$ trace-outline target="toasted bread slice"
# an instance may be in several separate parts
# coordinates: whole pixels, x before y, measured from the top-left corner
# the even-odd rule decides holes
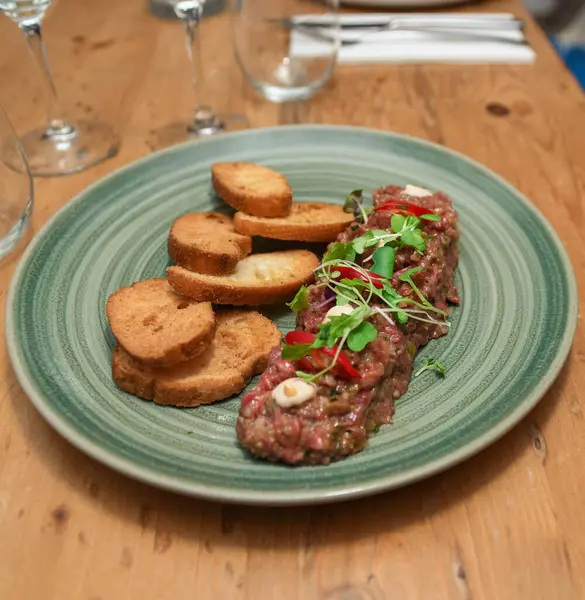
[[[273,239],[312,242],[331,242],[354,221],[354,216],[345,212],[341,206],[324,203],[302,202],[294,202],[291,209],[291,213],[286,217],[272,219],[252,216],[239,212],[234,216],[234,224],[236,231],[251,236],[260,236]]]
[[[165,367],[194,358],[203,352],[210,344],[215,332],[215,319],[211,304],[207,302],[200,303],[176,294],[165,279],[148,279],[120,289],[109,297],[106,306],[106,311],[112,332],[119,344],[133,357],[146,365],[154,367]]]
[[[312,253],[306,250],[290,250],[250,255],[238,263],[233,274],[226,276],[212,276],[195,273],[178,266],[172,266],[167,269],[168,281],[178,294],[185,295],[199,301],[233,305],[262,305],[290,300],[301,286],[313,280],[313,271],[319,264],[318,258]]]
[[[292,201],[292,191],[286,179],[283,175],[264,166],[242,162],[234,162],[230,163],[217,163],[212,166],[212,184],[218,195],[230,206],[247,214],[262,217],[286,217],[290,212]]]
[[[170,230],[168,245],[168,252],[173,262],[190,270],[213,275],[222,275],[232,273],[238,261],[249,255],[252,249],[252,241],[250,237],[236,232],[232,220],[229,216],[213,212],[204,212],[200,213],[189,213],[175,220]]]
[[[209,403],[227,398],[243,390],[252,377],[265,369],[270,351],[280,343],[281,333],[270,320],[256,312],[248,310],[227,310],[218,312],[216,335],[208,350],[198,358],[169,369],[158,369],[148,368],[136,361],[119,346],[114,349],[112,372],[115,383],[125,391],[145,399],[151,399],[160,404],[191,407]]]

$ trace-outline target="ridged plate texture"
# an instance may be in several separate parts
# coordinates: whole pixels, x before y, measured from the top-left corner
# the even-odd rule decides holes
[[[476,163],[442,147],[411,138],[366,129],[322,126],[294,126],[238,132],[202,142],[183,145],[146,157],[101,180],[72,200],[49,221],[25,252],[11,284],[7,306],[7,344],[18,379],[35,406],[60,433],[92,457],[128,475],[157,486],[197,496],[243,503],[292,504],[325,502],[387,490],[426,477],[465,459],[501,437],[535,405],[552,383],[566,357],[575,331],[577,298],[573,271],[557,235],[531,203],[503,180]],[[449,193],[460,216],[461,255],[456,277],[463,303],[451,312],[452,328],[448,336],[430,343],[416,358],[416,366],[430,355],[443,361],[448,373],[443,381],[430,371],[412,380],[409,391],[398,401],[394,425],[382,427],[363,453],[326,467],[291,468],[252,460],[238,446],[234,429],[240,398],[194,409],[163,408],[123,393],[112,383],[111,356],[114,343],[105,315],[106,297],[120,287],[147,277],[163,276],[169,262],[166,245],[170,225],[179,214],[222,208],[210,185],[210,166],[214,161],[255,160],[285,173],[298,200],[342,202],[349,191],[363,187],[367,193],[382,185],[411,183]],[[293,315],[284,307],[273,307],[267,311],[284,331],[293,326]]]

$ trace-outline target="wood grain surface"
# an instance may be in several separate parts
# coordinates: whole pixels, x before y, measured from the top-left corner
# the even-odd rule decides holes
[[[555,385],[529,417],[493,447],[448,472],[411,487],[364,500],[318,508],[273,509],[224,506],[177,496],[131,481],[88,458],[54,433],[31,406],[15,379],[3,345],[1,349],[0,416],[0,599],[5,600],[184,600],[188,599],[293,600],[541,600],[585,598],[585,368],[585,335],[580,326],[569,360]],[[436,141],[468,155],[500,174],[532,199],[556,228],[572,258],[583,298],[585,281],[585,97],[537,27],[529,20],[528,35],[539,56],[534,66],[343,66],[319,95],[301,106],[279,107],[265,102],[244,84],[233,62],[228,18],[224,15],[205,20],[203,31],[210,100],[216,108],[244,112],[254,126],[294,122],[352,124],[402,132]],[[46,38],[58,88],[70,115],[98,117],[114,122],[124,140],[119,156],[81,174],[37,181],[33,231],[82,188],[116,168],[150,152],[152,130],[190,114],[192,98],[181,26],[149,16],[145,0],[60,0],[46,18]],[[0,99],[20,133],[43,122],[43,97],[21,33],[4,17],[0,21]],[[468,10],[510,11],[529,19],[518,0],[488,0]],[[1,310],[16,259],[0,264]]]

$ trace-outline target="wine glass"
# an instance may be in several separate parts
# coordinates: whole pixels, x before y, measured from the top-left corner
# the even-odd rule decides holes
[[[97,121],[82,120],[73,122],[66,120],[58,102],[56,91],[50,70],[41,31],[41,22],[53,0],[0,0],[0,10],[16,23],[24,34],[29,48],[40,70],[49,101],[47,126],[25,134],[21,139],[33,176],[50,176],[74,173],[90,167],[116,154],[119,147],[119,139],[108,124]],[[3,149],[3,159],[14,168],[18,167],[19,159]]]
[[[237,60],[248,81],[269,100],[275,102],[291,102],[305,100],[314,95],[330,78],[336,63],[340,43],[339,0],[326,0],[318,2],[314,0],[236,0],[234,30]]]
[[[24,235],[28,227],[33,203],[33,182],[22,146],[5,112],[0,105],[0,137],[5,148],[10,150],[16,169],[8,167],[4,162],[0,161],[0,259],[9,254],[17,245]]]
[[[191,119],[167,125],[155,133],[154,145],[160,147],[172,145],[192,139],[211,136],[228,131],[248,128],[248,122],[245,116],[237,114],[216,113],[205,99],[205,76],[201,56],[200,25],[206,0],[172,0],[173,8],[177,17],[182,21],[185,33],[187,50],[190,63],[192,84],[195,99],[193,114]]]

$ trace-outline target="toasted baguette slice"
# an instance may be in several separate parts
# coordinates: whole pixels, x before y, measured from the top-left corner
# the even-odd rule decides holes
[[[292,191],[286,179],[283,175],[263,166],[242,162],[234,162],[232,163],[217,163],[212,166],[212,184],[218,195],[228,204],[234,208],[251,215],[262,217],[286,217],[290,212],[292,201]]]
[[[213,311],[210,303],[199,303],[176,294],[165,279],[148,279],[120,289],[109,297],[106,306],[106,311],[112,332],[119,344],[133,357],[146,365],[154,367],[165,367],[194,358],[203,352],[210,344],[215,332],[215,320]]]
[[[252,241],[250,237],[236,232],[231,218],[223,214],[211,212],[189,213],[175,220],[170,231],[168,245],[168,252],[173,262],[190,270],[213,275],[222,275],[232,273],[238,261],[249,255],[252,249]]]
[[[185,295],[199,301],[207,301],[219,304],[242,305],[256,305],[269,304],[290,300],[301,286],[313,280],[313,271],[319,264],[318,258],[312,253],[306,250],[290,250],[250,255],[238,263],[233,274],[223,277],[198,274],[177,266],[172,266],[167,269],[168,281],[178,294]]]
[[[286,217],[273,219],[251,216],[238,211],[234,218],[234,224],[236,231],[251,236],[260,236],[273,239],[312,242],[331,242],[354,221],[354,215],[345,213],[341,206],[324,203],[302,202],[294,202],[290,214]]]
[[[156,369],[148,368],[136,361],[119,346],[114,349],[112,372],[115,383],[125,391],[145,399],[151,399],[160,404],[192,407],[224,399],[242,391],[252,377],[265,369],[270,351],[280,343],[281,334],[272,322],[257,312],[246,310],[218,311],[216,335],[209,349],[200,357],[169,369]]]

